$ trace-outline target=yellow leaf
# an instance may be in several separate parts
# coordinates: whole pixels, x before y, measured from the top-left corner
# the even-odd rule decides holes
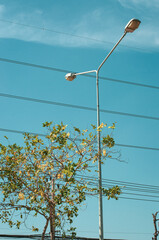
[[[65,130],[67,126],[68,125],[64,125],[62,128],[62,130]]]
[[[19,198],[20,200],[24,200],[25,199],[25,195],[21,192],[19,194]]]
[[[57,179],[63,178],[63,175],[62,174],[58,174],[57,177]]]
[[[57,213],[57,216],[61,215],[59,214],[61,213]]]
[[[85,133],[88,132],[88,129],[86,129],[82,131]]]
[[[106,156],[106,151],[107,150],[103,149],[103,156]]]
[[[115,123],[113,123],[113,125],[108,127],[108,128],[115,129]]]
[[[101,123],[99,127],[96,129],[98,130],[104,127],[106,127],[106,124],[102,123]]]
[[[44,196],[44,192],[41,191],[40,194],[42,198]]]
[[[67,137],[71,136],[70,135],[69,131],[67,134]]]

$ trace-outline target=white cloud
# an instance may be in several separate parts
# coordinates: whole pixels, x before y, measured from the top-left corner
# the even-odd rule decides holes
[[[108,14],[106,15],[105,11],[101,9],[97,9],[93,11],[83,15],[81,17],[78,21],[71,21],[71,24],[67,24],[63,21],[60,22],[51,20],[46,20],[43,16],[43,12],[37,9],[32,12],[26,13],[23,12],[12,15],[13,22],[22,24],[21,25],[8,22],[4,22],[0,20],[0,38],[7,38],[39,43],[58,46],[71,47],[93,47],[98,48],[100,47],[109,50],[117,41],[123,32],[126,23],[123,24],[123,19],[115,15]],[[159,29],[157,30],[158,26],[153,25],[153,29],[149,24],[145,22],[136,32],[126,37],[120,45],[124,45],[131,46],[137,48],[144,48],[149,50],[150,48],[159,49]],[[3,19],[8,19],[5,8],[4,6],[0,5],[0,15],[3,14]],[[52,29],[54,31],[49,31],[35,28],[33,27],[35,26],[43,28]],[[72,35],[84,36],[87,38],[77,37]],[[131,2],[137,2],[137,0],[131,0]],[[71,35],[63,34],[65,33],[69,33]],[[96,41],[90,39],[96,39]]]
[[[0,5],[0,17],[5,11],[5,6],[4,5]]]
[[[149,25],[145,25],[143,29],[142,29],[138,32],[138,36],[136,37],[139,37],[140,45],[144,47],[144,48],[148,47],[155,48],[159,48],[159,28],[157,31],[157,28],[155,26],[153,27]]]
[[[134,6],[147,8],[151,7],[155,8],[159,8],[159,0],[118,0],[122,6],[129,8],[133,7]]]
[[[103,24],[101,23],[102,15],[101,10],[97,9],[83,16],[76,23],[72,23],[68,26],[65,26],[63,21],[61,25],[56,23],[56,25],[50,21],[43,20],[42,12],[38,10],[35,10],[31,13],[27,14],[23,12],[17,14],[12,17],[13,21],[12,20],[6,21],[0,21],[0,38],[9,38],[33,42],[37,42],[52,45],[58,45],[68,47],[92,47],[97,46],[99,47],[104,45],[99,42],[105,39],[105,32],[102,30],[109,28],[110,22],[105,22],[103,19]],[[91,38],[97,39],[97,41],[89,39]],[[79,37],[84,35],[86,38]],[[4,20],[8,18],[4,16]]]

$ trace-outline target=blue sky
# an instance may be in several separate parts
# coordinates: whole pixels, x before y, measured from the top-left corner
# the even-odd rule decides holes
[[[123,33],[125,25],[132,18],[138,18],[142,22],[138,30],[132,34],[128,34],[101,69],[100,76],[120,80],[150,85],[159,87],[158,77],[159,73],[158,63],[159,51],[159,33],[158,20],[159,2],[155,0],[97,0],[68,0],[48,1],[36,0],[0,0],[0,58],[9,59],[37,64],[77,72],[96,69]],[[65,72],[52,71],[8,63],[0,61],[1,83],[1,93],[46,100],[68,104],[72,104],[96,108],[96,86],[95,79],[82,76],[71,82],[64,80]],[[41,126],[43,122],[53,120],[56,124],[62,121],[70,126],[78,126],[83,129],[88,128],[91,123],[96,124],[96,112],[13,99],[0,96],[0,107],[1,111],[0,128],[41,133],[45,133]],[[104,226],[105,238],[120,238],[132,240],[150,240],[154,231],[152,219],[152,214],[158,210],[158,202],[140,201],[121,199],[117,201],[104,199]],[[159,117],[158,110],[159,97],[158,89],[148,88],[100,79],[100,105],[101,109],[155,117]],[[108,160],[103,167],[103,178],[152,185],[158,185],[159,179],[158,171],[159,167],[159,151],[131,148],[117,147],[126,163],[118,162],[114,160]],[[101,113],[101,122],[111,123],[117,122],[114,136],[116,143],[130,145],[158,148],[159,122],[155,120],[126,116],[115,114]],[[98,237],[98,198],[89,198],[86,206],[82,207],[79,217],[76,221],[78,236]],[[22,143],[22,135],[0,131],[1,141],[5,142],[3,136],[7,135],[11,142]],[[15,229],[10,230],[7,225],[1,224],[0,233],[30,233],[30,230],[23,228],[19,231]],[[152,199],[158,200],[158,198],[147,198]],[[140,198],[133,195],[134,198]]]

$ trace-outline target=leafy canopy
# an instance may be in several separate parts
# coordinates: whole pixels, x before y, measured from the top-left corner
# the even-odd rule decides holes
[[[96,130],[96,126],[92,125],[92,132],[85,130],[81,131],[78,127],[74,127],[71,135],[67,130],[67,126],[62,123],[53,126],[52,122],[47,122],[42,125],[48,133],[44,139],[27,133],[24,134],[24,143],[22,147],[15,144],[9,144],[6,146],[0,143],[0,188],[2,195],[2,200],[0,204],[0,217],[3,223],[7,222],[11,228],[14,224],[18,228],[24,222],[31,211],[34,212],[34,216],[41,215],[46,219],[46,224],[44,227],[44,234],[50,221],[52,221],[54,228],[64,231],[66,223],[72,224],[73,218],[78,216],[79,207],[85,200],[87,194],[98,194],[98,188],[91,185],[86,177],[86,173],[98,171],[95,164],[100,154],[102,164],[106,158],[111,156],[109,149],[113,148],[115,143],[113,138],[109,135],[102,137],[101,154],[97,150],[96,138],[97,131],[101,131],[107,126],[103,123]],[[120,193],[120,188],[116,186],[111,189],[102,189],[104,194],[110,198],[116,198]],[[38,231],[38,227],[32,226],[32,231]],[[75,229],[71,227],[70,230],[73,234]],[[116,124],[108,128],[114,129]],[[19,216],[14,216],[16,212],[19,213]]]

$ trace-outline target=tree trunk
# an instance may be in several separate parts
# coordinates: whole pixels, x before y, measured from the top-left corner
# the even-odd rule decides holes
[[[50,236],[51,240],[55,240],[55,228],[54,223],[53,214],[50,213]]]
[[[55,188],[54,178],[52,178],[51,183],[52,187],[51,192],[52,204],[50,204],[50,236],[51,240],[55,240],[55,205],[54,200],[55,192],[54,194]]]
[[[154,213],[156,214],[152,214],[153,216],[153,221],[155,230],[154,237],[154,238],[151,239],[157,240],[157,239],[159,232],[157,229],[157,222],[159,219],[156,219],[158,212]]]
[[[47,227],[48,227],[49,219],[50,218],[48,218],[44,227],[41,240],[44,240]]]

